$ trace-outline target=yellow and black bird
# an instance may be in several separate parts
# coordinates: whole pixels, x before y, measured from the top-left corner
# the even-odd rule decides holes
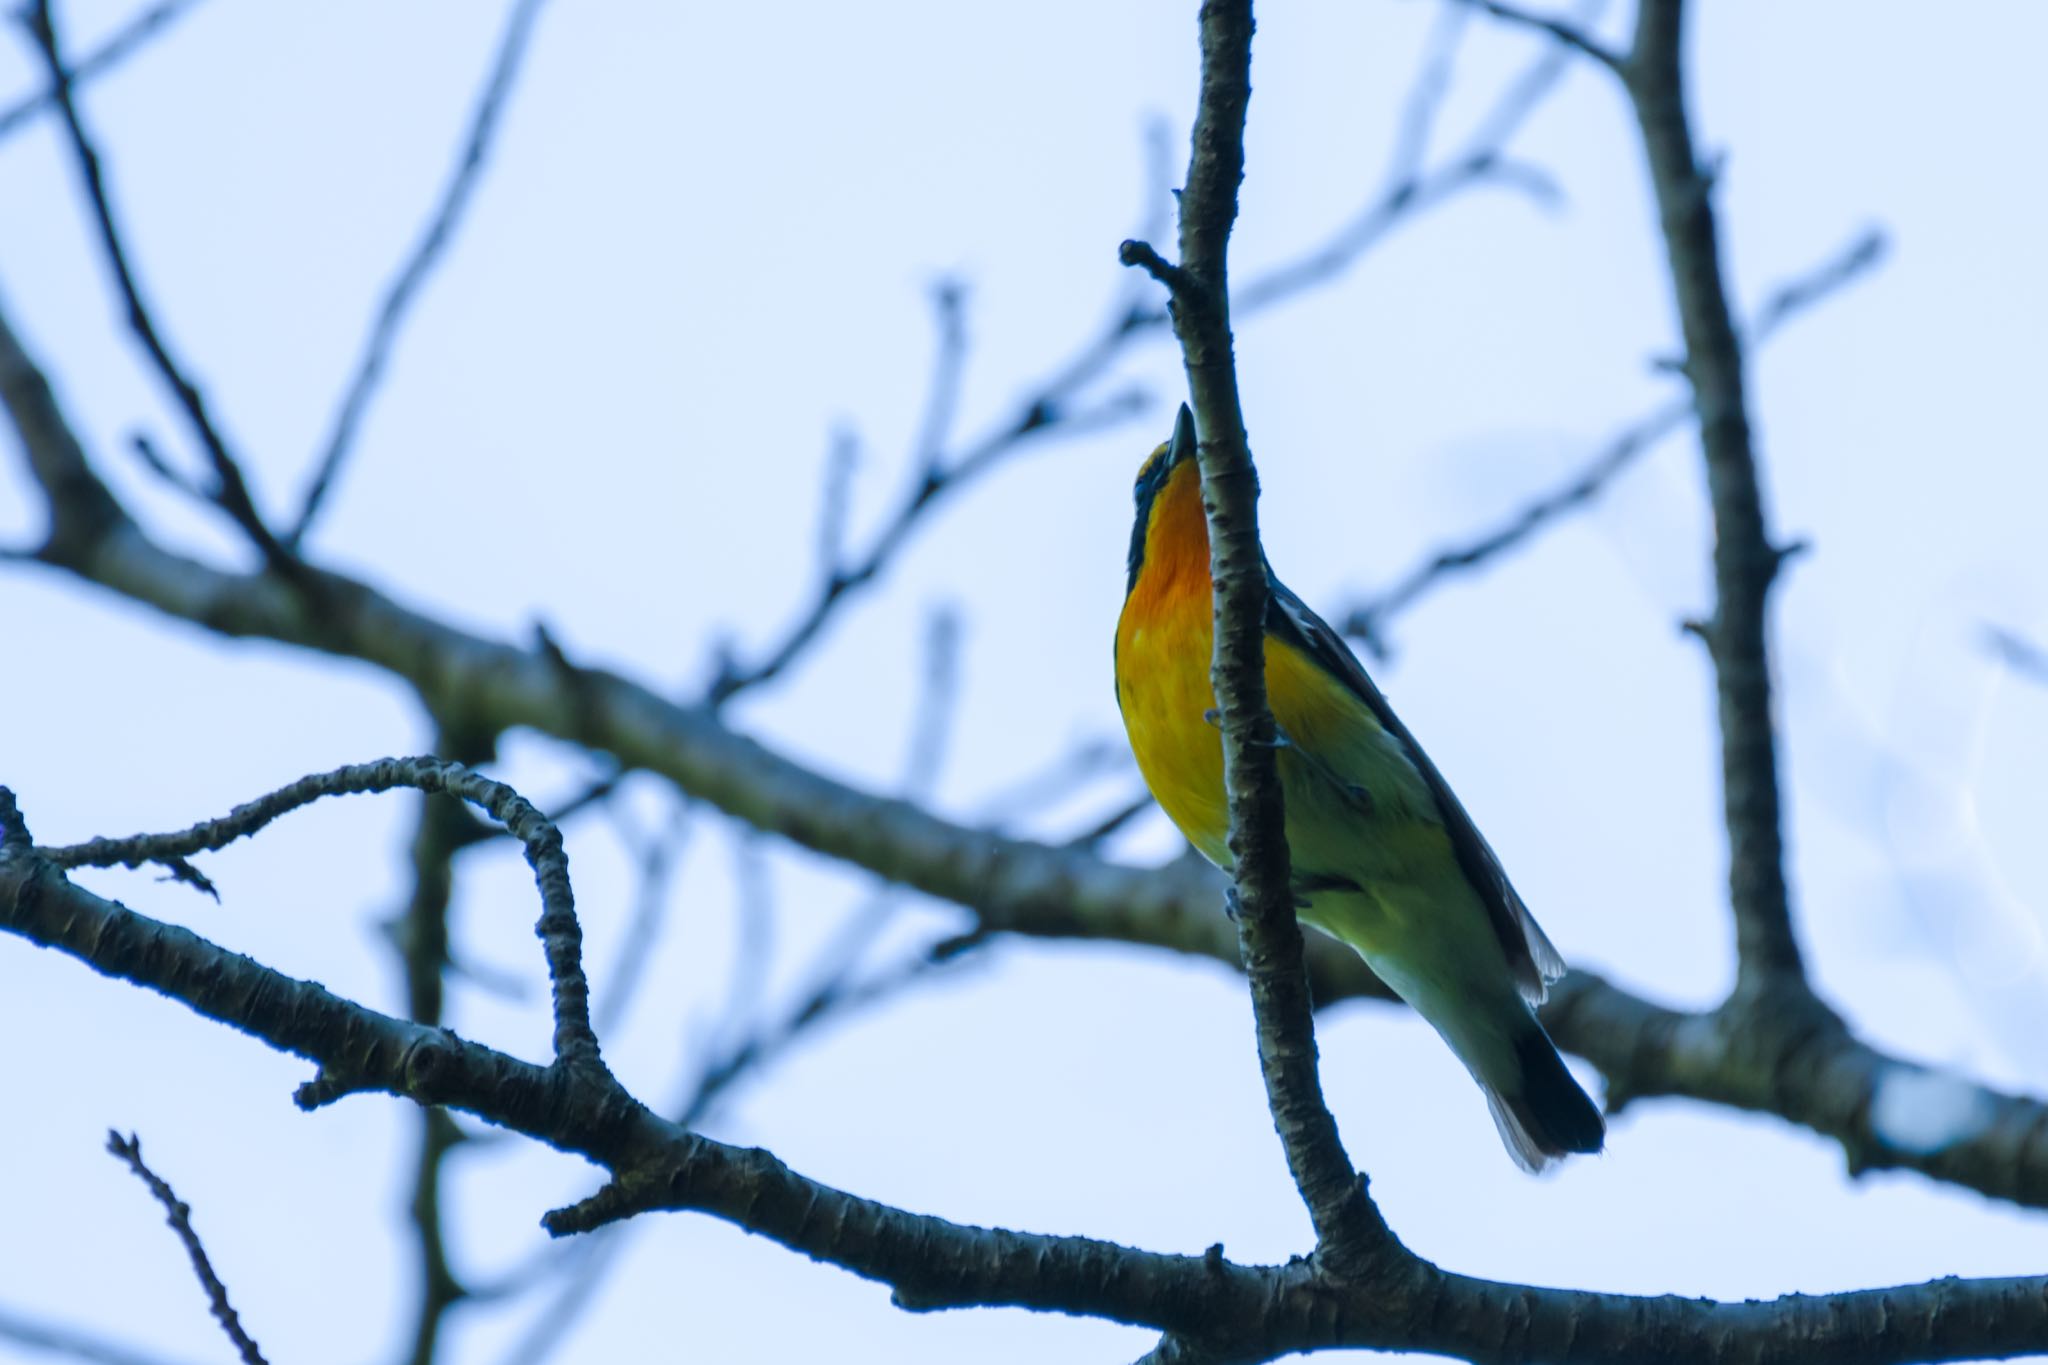
[[[1509,1154],[1531,1172],[1568,1153],[1599,1151],[1605,1138],[1602,1114],[1572,1078],[1533,1012],[1564,963],[1511,884],[1497,858],[1436,768],[1337,633],[1273,576],[1269,565],[1265,661],[1269,703],[1283,740],[1277,755],[1299,918],[1356,949],[1383,980],[1435,1028],[1479,1083]],[[1171,440],[1154,451],[1138,473],[1127,591],[1114,645],[1118,702],[1142,776],[1166,813],[1204,857],[1229,869],[1221,741],[1210,680],[1213,628],[1210,560],[1192,414],[1182,405]]]

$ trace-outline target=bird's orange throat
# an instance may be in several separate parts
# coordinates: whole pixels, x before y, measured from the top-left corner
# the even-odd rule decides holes
[[[1198,597],[1206,614],[1211,600],[1210,557],[1206,518],[1202,502],[1199,471],[1194,461],[1188,459],[1172,470],[1154,496],[1149,511],[1141,570],[1131,593],[1133,607],[1144,601],[1143,616],[1177,607],[1183,597]]]

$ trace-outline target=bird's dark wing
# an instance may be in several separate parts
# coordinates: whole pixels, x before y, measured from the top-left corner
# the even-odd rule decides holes
[[[1437,768],[1400,719],[1342,638],[1297,596],[1275,577],[1268,566],[1267,632],[1314,659],[1348,686],[1367,706],[1385,729],[1398,739],[1435,800],[1460,867],[1484,903],[1522,995],[1533,1004],[1542,1003],[1549,983],[1564,975],[1564,961],[1514,889],[1498,859]]]

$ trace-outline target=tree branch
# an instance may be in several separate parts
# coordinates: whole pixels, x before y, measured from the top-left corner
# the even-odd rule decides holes
[[[473,110],[462,151],[425,228],[384,295],[341,402],[297,516],[282,542],[295,553],[318,517],[350,451],[363,416],[375,392],[412,303],[443,256],[472,197],[526,49],[542,0],[515,0],[487,78]]]
[[[1111,425],[1141,410],[1146,400],[1141,390],[1126,390],[1094,405],[1076,406],[1080,390],[1103,374],[1125,344],[1131,328],[1128,316],[1117,318],[1079,355],[1040,384],[1007,421],[957,453],[948,453],[947,442],[964,374],[966,349],[964,289],[956,281],[941,281],[933,293],[938,340],[926,404],[912,452],[914,471],[909,490],[862,556],[844,559],[841,544],[850,437],[842,436],[835,446],[825,482],[820,581],[810,603],[779,641],[750,664],[722,658],[704,699],[715,710],[740,694],[777,680],[814,645],[847,598],[877,582],[924,521],[942,502],[1023,449],[1028,442],[1058,430],[1073,436]]]
[[[137,52],[197,6],[200,0],[161,0],[142,12],[93,51],[78,61],[71,71],[70,84],[74,89],[110,71]],[[44,110],[58,104],[55,87],[25,97],[0,113],[0,140],[7,138]]]
[[[1618,74],[1623,70],[1624,59],[1577,24],[1532,12],[1500,0],[1458,0],[1505,22],[1539,32]]]
[[[1482,567],[1523,544],[1566,515],[1600,497],[1612,481],[1697,413],[1694,400],[1680,400],[1660,406],[1619,431],[1565,483],[1531,500],[1494,529],[1439,549],[1422,560],[1380,593],[1354,607],[1343,619],[1344,632],[1360,639],[1382,658],[1387,652],[1386,625],[1450,577]],[[1762,303],[1746,336],[1749,346],[1762,345],[1786,323],[1871,270],[1883,259],[1887,241],[1882,231],[1870,227],[1825,262],[1778,287]]]
[[[1769,539],[1745,386],[1743,347],[1729,305],[1712,202],[1714,169],[1701,163],[1689,124],[1682,68],[1684,0],[1641,0],[1631,53],[1620,59],[1573,28],[1488,0],[1464,0],[1593,56],[1620,77],[1635,116],[1645,152],[1686,352],[1680,368],[1690,381],[1699,421],[1715,534],[1713,554],[1716,600],[1713,618],[1698,631],[1709,646],[1716,674],[1722,748],[1724,815],[1730,843],[1729,882],[1738,953],[1737,995],[1744,1001],[1779,992],[1806,1009],[1825,1009],[1813,998],[1794,931],[1784,861],[1781,796],[1771,704],[1767,630],[1768,592],[1790,549]]]
[[[1183,353],[1200,432],[1199,461],[1209,538],[1215,621],[1211,683],[1221,715],[1235,917],[1254,1008],[1258,1049],[1269,1105],[1291,1172],[1315,1226],[1318,1260],[1342,1274],[1359,1274],[1383,1253],[1404,1257],[1354,1169],[1322,1097],[1302,936],[1295,917],[1282,797],[1276,765],[1278,733],[1266,700],[1264,655],[1267,582],[1257,525],[1257,481],[1241,414],[1230,331],[1227,254],[1243,169],[1253,19],[1250,0],[1210,0],[1201,7],[1201,82],[1185,189],[1180,200],[1180,265],[1168,265],[1147,243],[1125,242],[1119,257],[1142,266],[1171,290],[1169,309]]]
[[[523,844],[544,905],[535,931],[542,941],[553,989],[556,1059],[567,1066],[604,1070],[589,1016],[589,987],[581,963],[581,938],[559,829],[511,787],[476,774],[458,763],[431,757],[383,759],[306,777],[235,809],[228,815],[175,833],[94,839],[80,844],[38,850],[55,868],[134,866],[215,850],[254,833],[281,816],[324,797],[384,792],[400,787],[448,795],[481,807]]]
[[[351,1081],[350,1087],[451,1107],[599,1162],[614,1174],[606,1195],[543,1220],[561,1234],[637,1209],[704,1211],[822,1261],[891,1285],[904,1308],[1008,1306],[1095,1316],[1153,1328],[1197,1343],[1226,1360],[1265,1361],[1287,1353],[1334,1346],[1426,1351],[1481,1362],[1606,1362],[1901,1361],[1987,1358],[2037,1350],[2048,1337],[2048,1277],[1942,1281],[1898,1288],[1734,1304],[1535,1288],[1468,1279],[1407,1257],[1396,1273],[1357,1283],[1321,1274],[1313,1262],[1248,1267],[1221,1255],[1169,1256],[1082,1237],[1056,1237],[963,1225],[865,1200],[804,1178],[765,1151],[735,1148],[691,1133],[652,1114],[597,1068],[538,1067],[443,1031],[382,1014],[84,891],[35,849],[12,793],[0,787],[0,928],[78,959],[105,975],[147,987]],[[317,1081],[300,1089],[302,1107],[333,1098]]]
[[[130,326],[149,354],[161,378],[169,386],[211,462],[215,478],[211,499],[243,532],[272,569],[288,579],[296,577],[297,561],[275,538],[256,507],[239,463],[209,412],[204,397],[182,364],[172,356],[143,298],[114,217],[98,153],[80,118],[73,96],[73,74],[65,67],[48,0],[32,0],[24,17],[52,80],[52,91],[90,200],[104,254],[124,298]]]
[[[1706,631],[1717,679],[1722,740],[1725,819],[1730,843],[1729,883],[1739,959],[1737,991],[1748,997],[1773,989],[1810,995],[1793,926],[1784,863],[1781,805],[1767,645],[1767,596],[1785,552],[1769,538],[1745,389],[1744,360],[1722,272],[1710,172],[1700,164],[1688,119],[1682,69],[1682,0],[1642,0],[1625,80],[1647,157],[1685,344],[1684,370],[1691,383],[1699,416],[1714,526],[1715,611]]]
[[[959,336],[942,300],[939,348],[911,488],[862,558],[848,562],[827,558],[816,594],[793,626],[752,664],[722,659],[706,696],[715,707],[742,691],[770,683],[807,650],[844,603],[879,579],[936,504],[1011,456],[1022,443],[1059,429],[1075,435],[1122,420],[1143,408],[1144,395],[1134,389],[1078,410],[1074,404],[1136,341],[1166,326],[1168,315],[1138,292],[1128,292],[1112,306],[1106,326],[1038,382],[1013,412],[950,460],[934,458],[932,413],[951,414],[961,348],[947,339]],[[1552,199],[1557,190],[1540,171],[1508,158],[1506,145],[1557,82],[1566,64],[1546,53],[1500,96],[1459,151],[1432,168],[1420,161],[1439,101],[1432,93],[1443,84],[1446,62],[1427,62],[1409,101],[1385,183],[1353,218],[1319,244],[1251,279],[1232,302],[1243,316],[1285,302],[1346,271],[1398,226],[1476,186],[1499,183]],[[1153,252],[1151,261],[1125,260],[1169,273],[1176,269]],[[1133,241],[1130,250],[1151,251],[1143,241]],[[1603,0],[1592,0],[1587,13],[1596,12]]]
[[[150,1354],[127,1345],[60,1322],[28,1316],[8,1307],[0,1306],[0,1341],[34,1352],[86,1362],[90,1365],[186,1365],[181,1362]]]
[[[248,1335],[229,1299],[227,1289],[216,1273],[190,1219],[190,1207],[178,1199],[171,1186],[159,1176],[143,1161],[138,1137],[109,1132],[107,1150],[125,1163],[166,1210],[167,1220],[185,1249],[196,1275],[209,1300],[210,1309],[246,1365],[268,1365],[255,1341]]]
[[[265,638],[371,664],[407,681],[424,697],[466,707],[473,724],[530,729],[611,754],[624,766],[660,774],[690,796],[765,831],[971,910],[984,932],[1143,945],[1240,965],[1236,931],[1215,909],[1219,888],[1213,875],[1183,862],[1161,869],[1113,865],[1084,848],[1005,838],[831,780],[628,678],[593,668],[569,674],[543,652],[475,636],[415,611],[363,583],[324,571],[324,612],[266,574],[228,574],[160,547],[133,522],[95,475],[41,372],[21,348],[0,311],[0,394],[21,440],[28,469],[48,500],[51,529],[38,561],[226,637]],[[1740,1043],[1717,1039],[1705,1016],[1667,1010],[1582,973],[1574,973],[1546,1010],[1545,1023],[1559,1044],[1592,1062],[1625,1094],[1682,1096],[1777,1115],[1841,1142],[1853,1168],[1900,1167],[2033,1207],[2048,1205],[2048,1106],[1951,1078],[1983,1118],[1932,1150],[1890,1142],[1872,1121],[1875,1078],[1910,1065],[1873,1049],[1840,1027],[1816,1031],[1808,1021],[1760,1018]],[[1318,934],[1307,945],[1311,987],[1318,1002],[1389,995],[1355,954]],[[1683,1066],[1666,1056],[1667,1037],[1690,1020]],[[1806,1082],[1827,1077],[1830,1099],[1818,1100]],[[1585,1004],[1561,1011],[1567,996]]]

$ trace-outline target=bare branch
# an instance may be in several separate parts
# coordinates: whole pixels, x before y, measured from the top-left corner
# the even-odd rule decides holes
[[[1211,682],[1221,715],[1235,915],[1254,1008],[1258,1049],[1268,1102],[1293,1177],[1315,1225],[1318,1261],[1344,1274],[1358,1274],[1389,1251],[1404,1256],[1355,1172],[1323,1100],[1317,1066],[1311,997],[1294,907],[1284,813],[1276,763],[1277,731],[1265,695],[1264,636],[1268,590],[1257,526],[1257,483],[1240,407],[1230,330],[1227,256],[1243,168],[1253,18],[1250,0],[1214,0],[1201,8],[1201,83],[1180,222],[1180,265],[1168,265],[1147,243],[1125,242],[1118,255],[1169,286],[1171,312],[1200,426],[1199,462],[1209,538],[1215,621]]]
[[[267,1365],[256,1342],[248,1335],[229,1300],[227,1290],[217,1274],[190,1220],[190,1207],[178,1199],[171,1186],[145,1164],[137,1136],[124,1137],[116,1131],[108,1134],[107,1150],[125,1163],[146,1186],[166,1211],[167,1219],[187,1252],[196,1275],[209,1300],[210,1309],[246,1365]]]
[[[1723,277],[1710,174],[1701,164],[1688,120],[1681,57],[1683,10],[1680,0],[1642,0],[1625,80],[1649,164],[1686,351],[1684,366],[1698,409],[1715,532],[1714,561],[1716,604],[1708,632],[1719,697],[1725,819],[1730,845],[1729,886],[1739,957],[1737,990],[1748,997],[1773,989],[1810,994],[1793,925],[1784,862],[1781,804],[1767,646],[1767,598],[1784,553],[1770,540],[1745,387],[1744,360]]]
[[[295,553],[318,517],[352,447],[365,411],[377,388],[411,306],[435,268],[440,264],[468,205],[488,157],[501,116],[526,51],[542,0],[515,0],[488,75],[473,110],[461,153],[423,232],[387,288],[334,419],[299,512],[282,542]]]
[[[1010,415],[950,461],[921,459],[910,490],[864,557],[848,565],[830,559],[818,594],[781,642],[749,666],[722,659],[706,698],[715,707],[742,691],[770,682],[808,649],[843,602],[878,579],[936,504],[1011,456],[1022,443],[1054,432],[1076,435],[1124,420],[1145,407],[1145,396],[1135,389],[1081,409],[1074,406],[1082,393],[1109,370],[1134,341],[1165,326],[1168,315],[1139,292],[1126,292],[1111,310],[1107,325],[1040,381]],[[1347,270],[1395,227],[1479,184],[1511,185],[1544,199],[1556,198],[1556,189],[1540,171],[1507,158],[1505,145],[1559,79],[1565,64],[1547,53],[1498,100],[1460,152],[1431,171],[1409,163],[1418,147],[1424,146],[1448,62],[1447,51],[1426,66],[1408,107],[1386,187],[1325,243],[1251,280],[1232,302],[1241,316],[1284,302]],[[1124,263],[1142,265],[1164,284],[1176,268],[1153,252],[1149,261],[1136,254]],[[933,394],[948,391],[947,348],[941,345]],[[1153,251],[1142,237],[1125,244],[1131,253]],[[1148,233],[1155,215],[1149,208],[1144,217]]]
[[[85,1362],[89,1365],[180,1365],[184,1364],[152,1355],[66,1324],[27,1316],[0,1305],[0,1341],[33,1352]]]
[[[96,49],[78,61],[71,71],[71,84],[74,89],[112,70],[141,49],[197,6],[200,0],[162,0],[139,14]],[[57,97],[54,91],[44,91],[23,98],[0,113],[0,141],[11,135],[44,110],[56,106]]]
[[[544,906],[536,931],[543,944],[554,994],[555,1054],[564,1064],[602,1070],[597,1041],[590,1025],[587,981],[581,963],[581,941],[559,829],[511,787],[476,774],[460,764],[433,757],[383,759],[306,777],[235,809],[229,815],[173,833],[95,839],[81,844],[38,850],[56,868],[135,866],[217,849],[257,831],[283,815],[325,797],[412,788],[431,793],[443,793],[477,805],[501,823],[524,845]]]
[[[1616,73],[1623,71],[1624,59],[1577,24],[1550,16],[1542,15],[1499,0],[1458,0],[1463,4],[1472,5],[1503,21],[1541,33]]]
[[[851,439],[843,434],[835,442],[825,484],[820,542],[824,552],[820,584],[808,607],[785,635],[753,664],[722,658],[705,698],[715,710],[737,695],[778,679],[815,644],[846,598],[876,581],[907,543],[916,529],[944,499],[981,477],[1032,439],[1054,431],[1075,436],[1123,420],[1144,406],[1144,396],[1136,390],[1122,392],[1091,406],[1073,406],[1075,394],[1105,371],[1124,343],[1127,327],[1121,318],[1063,369],[1042,383],[1011,419],[969,447],[949,456],[945,447],[964,374],[966,347],[963,286],[949,279],[933,290],[938,342],[925,410],[912,453],[913,477],[909,490],[862,557],[848,563],[841,554]]]
[[[1463,542],[1445,546],[1425,558],[1378,595],[1353,608],[1343,621],[1344,632],[1362,639],[1380,657],[1387,653],[1386,625],[1446,579],[1484,565],[1533,538],[1538,532],[1598,498],[1612,481],[1665,438],[1685,425],[1697,410],[1690,399],[1663,404],[1622,430],[1564,484],[1533,499],[1494,529]],[[1875,228],[1860,233],[1849,246],[1816,268],[1777,288],[1763,303],[1746,335],[1750,346],[1762,345],[1784,324],[1874,268],[1884,258],[1885,236]]]
[[[1428,1351],[1491,1365],[1534,1360],[1586,1362],[1836,1359],[1871,1363],[1982,1358],[2036,1351],[2048,1332],[2048,1277],[1971,1280],[1734,1304],[1535,1288],[1468,1279],[1412,1259],[1369,1283],[1323,1276],[1312,1262],[1248,1267],[1221,1255],[1169,1256],[1097,1240],[972,1227],[862,1199],[803,1177],[765,1151],[732,1147],[688,1132],[646,1111],[605,1072],[532,1065],[446,1032],[379,1013],[74,887],[32,847],[12,794],[0,787],[0,929],[63,952],[105,975],[150,988],[278,1048],[351,1075],[354,1087],[452,1107],[602,1163],[615,1173],[609,1195],[547,1218],[557,1233],[592,1225],[635,1208],[705,1211],[816,1259],[893,1286],[897,1303],[912,1309],[997,1305],[1098,1316],[1188,1338],[1227,1358],[1264,1361],[1289,1352],[1336,1346]],[[324,1099],[317,1086],[302,1089],[302,1104]]]
[[[1359,212],[1321,245],[1254,276],[1232,293],[1232,313],[1240,318],[1287,301],[1341,275],[1399,227],[1475,188],[1491,185],[1521,190],[1542,205],[1556,202],[1561,193],[1544,171],[1510,157],[1507,146],[1564,75],[1570,64],[1561,50],[1546,50],[1500,94],[1460,147],[1432,168],[1422,162],[1442,98],[1436,93],[1454,55],[1449,26],[1438,29],[1432,51],[1408,96],[1393,153],[1381,185]],[[1581,22],[1590,22],[1603,10],[1605,0],[1586,0],[1581,9]],[[1146,321],[1164,322],[1163,313]]]
[[[677,802],[666,830],[647,838],[628,836],[620,819],[621,837],[629,840],[629,850],[638,866],[633,911],[616,949],[611,970],[604,976],[608,986],[598,1003],[594,1026],[601,1037],[608,1037],[623,1024],[646,977],[664,919],[672,876],[686,849],[694,826],[692,806],[686,801]]]
[[[660,774],[691,796],[749,824],[971,910],[984,932],[1142,944],[1238,966],[1236,931],[1215,909],[1220,887],[1213,874],[1180,861],[1165,868],[1121,867],[1078,847],[1053,847],[943,820],[914,805],[848,787],[812,771],[631,679],[590,668],[571,677],[541,651],[473,635],[408,608],[361,582],[322,572],[324,612],[264,574],[230,574],[166,550],[146,536],[96,478],[46,381],[0,316],[0,395],[19,434],[30,473],[49,499],[52,532],[39,562],[229,637],[265,638],[371,664],[409,682],[422,696],[467,706],[475,724],[534,730],[611,754],[623,765]],[[1684,1067],[1660,1061],[1665,1036],[1683,1022],[1714,1018],[1667,1011],[1596,979],[1574,976],[1589,983],[1581,998],[1619,1011],[1596,1025],[1584,1009],[1544,1014],[1554,1040],[1597,1066],[1626,1092],[1677,1095],[1771,1113],[1840,1141],[1856,1166],[1897,1166],[2032,1207],[2048,1207],[2048,1146],[2031,1139],[2048,1126],[2048,1106],[1958,1081],[1992,1117],[1931,1152],[1889,1143],[1871,1124],[1872,1078],[1899,1063],[1843,1032],[1786,1034],[1761,1025],[1745,1044],[1690,1050]],[[1308,968],[1317,1001],[1388,996],[1357,955],[1319,934],[1309,942]],[[1825,1079],[1829,1100],[1815,1098],[1815,1078]]]
[[[52,91],[92,206],[105,257],[125,300],[130,326],[149,354],[159,374],[172,391],[211,462],[216,483],[208,496],[261,552],[267,564],[287,578],[296,577],[297,562],[272,534],[254,503],[238,461],[209,412],[203,394],[189,377],[189,371],[172,356],[142,295],[116,222],[104,179],[99,153],[85,128],[72,95],[73,75],[64,63],[48,0],[33,0],[24,16],[52,81]]]
[[[454,893],[455,859],[481,825],[461,802],[438,800],[423,792],[411,839],[412,889],[405,906],[392,924],[392,939],[404,974],[409,1018],[433,1027],[443,1022],[446,979],[452,965],[448,913]],[[433,1365],[449,1311],[468,1293],[450,1263],[443,1224],[442,1178],[447,1156],[464,1140],[462,1132],[443,1110],[429,1107],[419,1110],[408,1213],[412,1234],[418,1289],[407,1358],[411,1365]],[[437,717],[436,755],[469,768],[479,766],[495,758],[498,735]]]
[[[868,979],[856,981],[851,970],[860,952],[881,926],[880,916],[857,914],[853,945],[826,948],[819,959],[837,965],[784,1016],[764,1023],[703,1058],[670,1111],[678,1125],[694,1129],[706,1124],[741,1080],[755,1076],[820,1028],[891,1001],[987,940],[948,941]],[[511,1276],[492,1293],[521,1289],[556,1271],[563,1279],[534,1318],[533,1329],[506,1355],[504,1365],[539,1365],[564,1345],[606,1277],[631,1247],[638,1222],[613,1223],[565,1243],[550,1244],[546,1254]]]

